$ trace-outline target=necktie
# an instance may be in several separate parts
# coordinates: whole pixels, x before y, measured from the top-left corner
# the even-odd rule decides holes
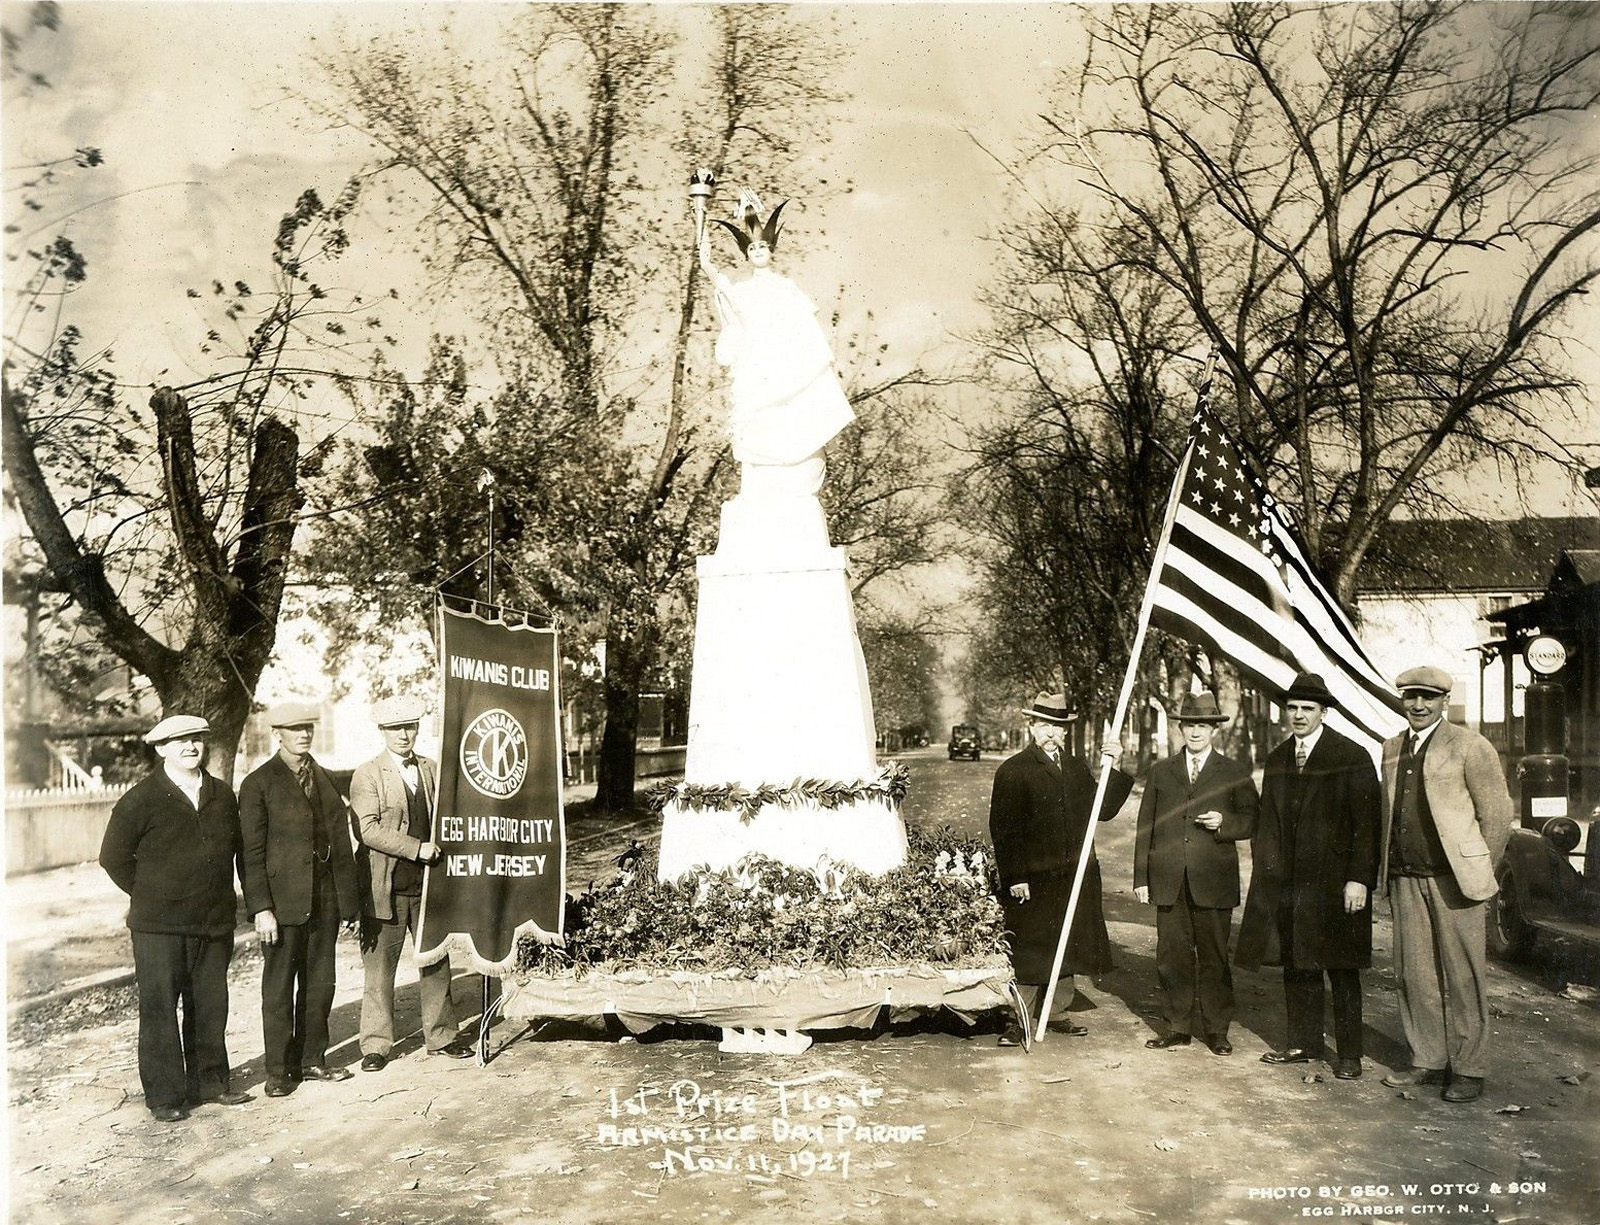
[[[1194,784],[1197,780],[1199,771],[1198,757],[1193,754],[1188,754],[1188,772],[1190,784]]]
[[[1409,747],[1409,756],[1415,757],[1420,749],[1420,734],[1413,732],[1408,735]]]
[[[1297,738],[1295,752],[1295,764],[1297,772],[1302,771],[1305,766],[1308,754],[1305,740],[1302,738]]]
[[[297,781],[308,798],[314,798],[314,788],[308,759],[302,761],[296,772]]]

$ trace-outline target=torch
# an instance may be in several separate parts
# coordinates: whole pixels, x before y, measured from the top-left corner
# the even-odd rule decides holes
[[[707,204],[713,194],[716,180],[714,172],[707,168],[698,168],[691,176],[689,193],[696,215],[696,240],[697,248],[703,238],[706,216]]]

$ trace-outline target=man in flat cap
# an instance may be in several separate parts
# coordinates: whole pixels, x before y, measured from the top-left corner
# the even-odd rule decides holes
[[[990,812],[990,829],[1015,977],[1030,1009],[1037,1005],[1052,970],[1079,857],[1090,829],[1098,777],[1085,762],[1064,752],[1065,730],[1078,716],[1069,708],[1064,695],[1040,693],[1026,713],[1031,744],[1002,763],[995,773]],[[1112,968],[1109,939],[1103,915],[1099,866],[1091,851],[1061,970],[1062,1007],[1073,1000],[1076,974],[1098,975]],[[1114,817],[1132,790],[1132,777],[1113,769],[1098,819]],[[1024,1037],[1019,1023],[1013,1023],[1000,1035],[1000,1046],[1018,1046]],[[1102,756],[1116,758],[1121,746],[1110,736],[1101,747]],[[1059,1030],[1072,1037],[1087,1034],[1086,1027],[1071,1022]]]
[[[350,1078],[347,1069],[328,1066],[329,1018],[335,991],[335,951],[340,922],[351,928],[359,916],[358,886],[343,801],[330,775],[309,754],[319,711],[313,704],[291,701],[274,706],[266,715],[278,742],[278,751],[242,781],[239,796],[245,871],[245,901],[263,948],[262,1009],[267,1096],[286,1096],[300,1080],[338,1081]]]
[[[231,1089],[225,1038],[229,1006],[227,972],[234,946],[236,873],[242,877],[238,813],[232,790],[202,769],[210,726],[203,717],[176,715],[162,719],[144,737],[161,760],[157,768],[118,799],[105,830],[99,861],[116,885],[131,897],[128,918],[139,998],[138,1064],[147,1108],[158,1121],[175,1122],[185,1117],[189,1106],[210,1102],[233,1106],[252,1099]]]
[[[384,752],[357,767],[351,781],[351,813],[357,829],[359,874],[362,883],[364,991],[360,1027],[361,1069],[379,1072],[386,1066],[394,1043],[394,992],[396,969],[408,932],[416,948],[424,866],[438,861],[442,852],[432,833],[438,771],[435,763],[414,753],[424,707],[412,698],[393,698],[377,702],[372,714],[385,742]],[[424,1047],[429,1053],[464,1059],[473,1056],[471,1043],[457,1038],[455,1010],[450,990],[451,969],[448,957],[418,969]]]
[[[1228,1032],[1235,1009],[1228,950],[1232,912],[1240,903],[1239,864],[1235,842],[1254,831],[1259,802],[1249,767],[1213,751],[1212,742],[1227,718],[1210,692],[1185,697],[1176,723],[1185,746],[1175,755],[1153,765],[1147,778],[1138,818],[1134,862],[1135,895],[1141,903],[1157,905],[1157,971],[1166,1006],[1167,1032],[1145,1042],[1147,1047],[1158,1050],[1188,1045],[1195,1031],[1216,1055],[1232,1054]]]
[[[1384,742],[1380,885],[1387,883],[1394,929],[1394,968],[1398,983],[1402,1027],[1411,1053],[1411,1068],[1383,1078],[1390,1087],[1441,1085],[1447,1102],[1468,1102],[1481,1096],[1488,1063],[1488,1015],[1485,934],[1487,904],[1497,891],[1495,869],[1509,838],[1513,811],[1498,753],[1484,736],[1442,718],[1453,681],[1443,669],[1426,665],[1403,672],[1396,681],[1410,730]]]
[[[1266,760],[1257,828],[1254,833],[1252,878],[1234,961],[1244,969],[1272,963],[1283,967],[1288,1045],[1261,1056],[1269,1064],[1300,1064],[1324,1058],[1324,973],[1331,989],[1337,1054],[1332,1066],[1337,1079],[1353,1079],[1362,1075],[1362,1005],[1359,971],[1371,964],[1371,891],[1377,880],[1381,789],[1371,757],[1356,743],[1322,723],[1335,700],[1320,675],[1301,672],[1281,699],[1292,734]]]

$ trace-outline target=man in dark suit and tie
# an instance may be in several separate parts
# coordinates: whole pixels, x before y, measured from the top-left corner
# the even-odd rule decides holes
[[[442,857],[432,831],[438,772],[435,762],[414,753],[424,707],[412,698],[394,698],[377,703],[372,714],[386,744],[383,753],[357,767],[351,781],[351,814],[356,827],[362,896],[362,940],[364,987],[360,1032],[363,1071],[376,1072],[386,1067],[394,1041],[394,988],[399,959],[409,931],[415,949],[420,914],[424,867]],[[473,1057],[471,1042],[458,1039],[449,958],[418,967],[424,1047],[429,1053],[460,1059]]]
[[[1221,712],[1212,693],[1186,696],[1177,721],[1185,749],[1153,765],[1145,785],[1136,834],[1134,869],[1135,894],[1140,903],[1157,905],[1157,970],[1166,1005],[1167,1032],[1146,1042],[1150,1049],[1168,1049],[1189,1044],[1198,1018],[1198,1034],[1216,1055],[1232,1054],[1228,1032],[1235,1009],[1228,950],[1232,911],[1240,902],[1237,839],[1249,836],[1255,827],[1259,800],[1248,767],[1212,750],[1212,740],[1229,717]]]
[[[1235,962],[1244,969],[1272,963],[1283,966],[1289,1045],[1261,1056],[1269,1064],[1299,1064],[1324,1057],[1324,972],[1331,988],[1337,1055],[1332,1068],[1337,1079],[1354,1079],[1362,1073],[1362,1007],[1359,970],[1371,966],[1371,891],[1377,881],[1380,814],[1379,783],[1371,756],[1355,742],[1322,724],[1327,710],[1336,701],[1319,675],[1301,672],[1281,699],[1292,735],[1270,753],[1265,766],[1258,823],[1254,836],[1252,877]]]
[[[347,1069],[327,1067],[328,1028],[335,987],[335,944],[341,922],[351,929],[359,915],[357,882],[344,805],[332,778],[309,754],[319,710],[306,702],[285,702],[267,712],[280,748],[240,784],[239,805],[244,852],[245,899],[263,949],[262,1009],[268,1097],[290,1094],[299,1080],[341,1081],[351,1076]]]
[[[990,828],[1014,973],[1028,1007],[1035,1007],[1050,977],[1081,850],[1090,833],[1097,778],[1085,762],[1064,752],[1065,730],[1078,716],[1068,708],[1064,694],[1040,694],[1028,711],[1030,745],[1001,764],[994,779],[990,813]],[[1061,969],[1063,1006],[1073,998],[1075,974],[1099,974],[1111,968],[1110,944],[1103,916],[1099,865],[1091,850]],[[1113,818],[1132,790],[1133,778],[1113,769],[1098,819]],[[1024,1037],[1019,1023],[1011,1025],[1000,1037],[1000,1046],[1020,1045]],[[1102,757],[1116,758],[1120,745],[1109,737],[1101,747]],[[1086,1026],[1068,1023],[1060,1031],[1073,1037],[1087,1034]]]
[[[1399,986],[1401,1023],[1412,1054],[1412,1068],[1383,1078],[1390,1087],[1441,1085],[1446,1102],[1470,1102],[1481,1095],[1488,1062],[1486,907],[1498,888],[1494,869],[1508,842],[1513,808],[1498,754],[1487,738],[1443,718],[1453,680],[1443,669],[1425,666],[1404,671],[1396,680],[1410,729],[1384,744],[1380,888],[1387,883],[1394,928],[1394,967]]]

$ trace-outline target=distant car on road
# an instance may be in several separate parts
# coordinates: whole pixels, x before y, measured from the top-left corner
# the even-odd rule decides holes
[[[949,759],[954,760],[960,757],[966,757],[974,761],[980,760],[982,748],[979,730],[975,725],[957,724],[952,727],[948,748]]]

